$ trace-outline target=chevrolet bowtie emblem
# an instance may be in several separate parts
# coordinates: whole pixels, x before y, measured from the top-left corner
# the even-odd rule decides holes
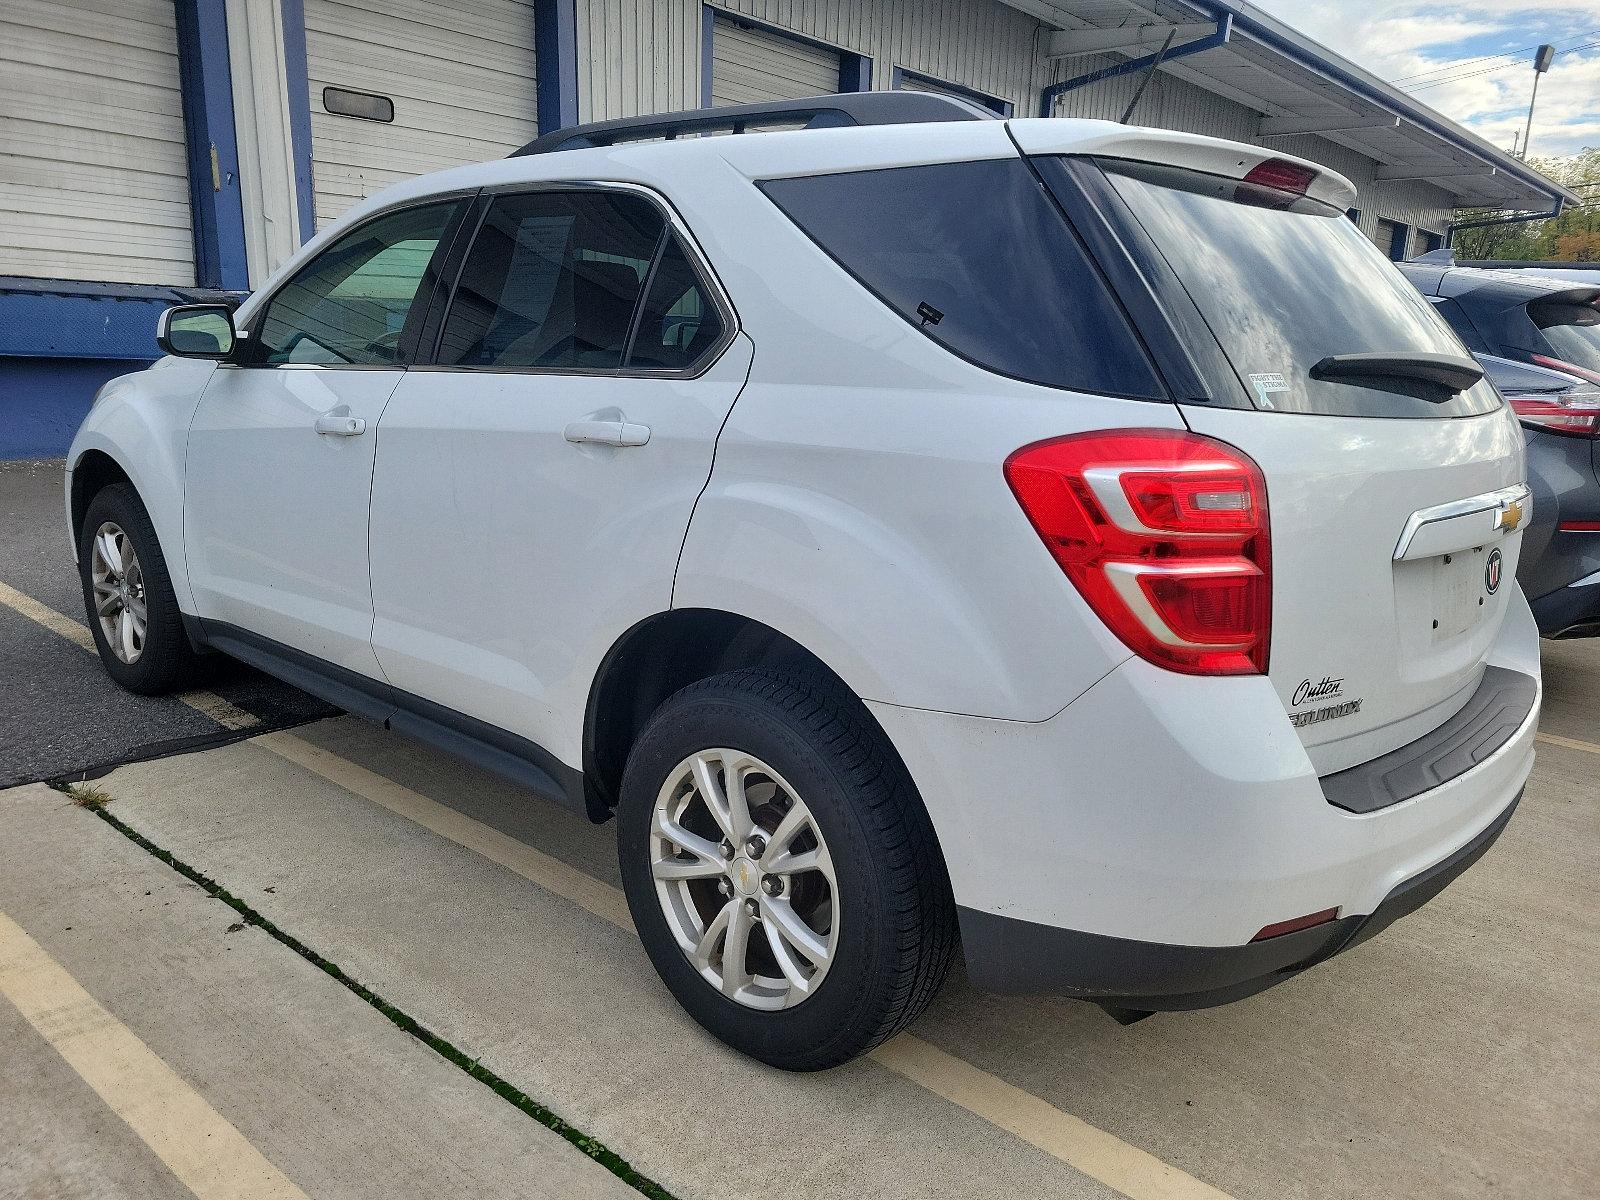
[[[1523,505],[1516,500],[1505,504],[1500,510],[1498,516],[1498,527],[1509,533],[1517,529],[1521,522],[1524,514]]]

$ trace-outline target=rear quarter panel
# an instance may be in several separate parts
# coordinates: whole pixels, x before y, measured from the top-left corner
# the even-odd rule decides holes
[[[813,651],[864,698],[893,704],[1027,721],[1048,719],[1130,654],[1090,611],[1039,540],[1003,479],[1003,462],[1015,449],[1045,438],[1100,428],[1135,426],[1182,427],[1174,405],[1068,392],[1012,380],[978,368],[938,346],[892,312],[822,252],[743,179],[720,193],[738,221],[689,211],[756,347],[751,376],[719,438],[712,476],[691,523],[676,579],[673,606],[729,610],[766,623]],[[695,203],[712,204],[718,193],[701,188]]]

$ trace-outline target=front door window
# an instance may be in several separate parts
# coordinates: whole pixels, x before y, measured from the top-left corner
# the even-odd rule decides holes
[[[332,366],[396,365],[408,320],[422,316],[412,310],[422,279],[456,204],[452,202],[402,210],[364,224],[315,257],[270,299],[261,318],[253,362],[266,365],[309,364]]]

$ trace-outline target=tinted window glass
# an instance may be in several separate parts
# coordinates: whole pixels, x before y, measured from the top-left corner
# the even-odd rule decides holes
[[[1100,165],[1170,264],[1226,351],[1248,396],[1262,409],[1334,415],[1430,418],[1486,413],[1500,405],[1492,386],[1483,381],[1444,403],[1431,402],[1415,385],[1397,380],[1342,381],[1312,379],[1311,368],[1325,357],[1360,352],[1426,352],[1463,356],[1461,343],[1427,301],[1337,210],[1281,192],[1182,169],[1107,160]]]
[[[1530,317],[1541,330],[1556,359],[1580,368],[1590,374],[1600,373],[1600,310],[1595,303],[1568,303],[1557,301],[1530,303],[1528,310]]]
[[[1055,205],[1022,159],[899,168],[769,181],[762,188],[810,237],[895,311],[936,342],[983,367],[1021,379],[1071,389],[1144,398],[1164,398],[1164,390],[1117,302]]]
[[[439,363],[478,367],[620,369],[643,285],[666,225],[660,210],[642,197],[621,194],[554,191],[496,198],[483,221],[463,268],[445,325],[438,353]]]
[[[686,369],[696,364],[722,337],[723,323],[699,277],[675,235],[669,239],[654,272],[627,363],[631,369]]]
[[[454,202],[404,210],[370,222],[341,238],[307,265],[268,302],[258,332],[258,360],[272,364],[293,363],[374,365],[396,362],[401,337],[423,277],[455,206]]]
[[[1446,321],[1469,349],[1478,352],[1488,352],[1489,348],[1472,324],[1470,319],[1460,305],[1454,299],[1444,298],[1430,300],[1434,308]]]

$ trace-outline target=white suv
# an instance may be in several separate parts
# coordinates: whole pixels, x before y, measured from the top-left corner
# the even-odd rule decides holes
[[[638,931],[661,977],[694,1018],[736,1048],[788,1069],[824,1068],[860,1054],[911,1021],[940,986],[959,938],[976,987],[1057,992],[1098,1002],[1121,1020],[1255,993],[1371,935],[1463,871],[1503,829],[1529,775],[1540,695],[1537,633],[1514,576],[1527,498],[1519,426],[1446,325],[1345,217],[1352,185],[1314,164],[1202,136],[1076,120],[996,120],[937,96],[879,94],[595,125],[544,138],[515,157],[402,182],[353,209],[239,307],[173,308],[159,328],[167,359],[104,388],[69,453],[68,508],[93,627],[110,675],[136,692],[176,688],[215,650],[497,770],[617,828],[621,870]]]

